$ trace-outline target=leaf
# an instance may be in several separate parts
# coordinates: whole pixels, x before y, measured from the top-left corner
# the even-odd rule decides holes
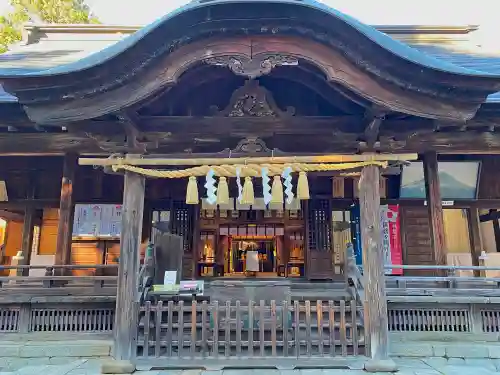
[[[89,7],[86,5],[84,0],[11,0],[12,11],[8,14],[4,16],[0,16],[0,53],[7,51],[9,46],[21,40],[22,38],[22,28],[24,23],[30,21],[37,23],[43,22],[48,23],[77,24],[93,24],[100,23],[97,18],[91,15]]]

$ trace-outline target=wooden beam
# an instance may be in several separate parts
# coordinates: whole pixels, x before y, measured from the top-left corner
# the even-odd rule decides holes
[[[204,165],[221,165],[225,164],[236,165],[244,165],[254,163],[271,163],[275,164],[290,163],[344,163],[370,161],[412,161],[417,160],[418,154],[381,154],[359,155],[348,155],[332,154],[330,155],[289,156],[278,156],[226,158],[225,157],[213,158],[183,158],[179,159],[166,157],[145,157],[129,158],[124,161],[120,159],[112,158],[101,159],[95,158],[79,158],[79,165],[106,166],[110,166],[122,163],[128,165],[141,166],[181,166]]]
[[[127,172],[125,176],[123,202],[122,225],[118,278],[118,284],[116,306],[116,315],[114,335],[114,357],[118,360],[132,360],[135,356],[135,343],[138,324],[138,312],[135,308],[136,306],[138,290],[139,252],[141,241],[144,209],[145,179],[139,175]]]
[[[423,161],[425,181],[428,212],[430,224],[431,242],[434,254],[434,260],[436,265],[447,265],[447,253],[445,239],[443,210],[439,182],[437,154],[434,152],[429,152],[424,155]]]
[[[63,171],[60,199],[58,229],[56,246],[55,265],[63,265],[70,264],[71,258],[71,252],[73,217],[73,183],[74,183],[78,157],[76,154],[67,154],[64,156]]]
[[[256,118],[250,117],[220,117],[200,116],[196,117],[184,116],[137,116],[133,120],[142,133],[166,133],[198,136],[206,134],[208,127],[211,135],[226,135],[224,136],[248,134],[263,136],[273,134],[332,134],[332,132],[351,133],[363,133],[366,122],[366,117],[362,115],[325,116],[310,116],[306,117],[294,116],[287,118],[263,117]],[[72,132],[88,132],[93,134],[108,135],[124,134],[123,124],[119,121],[104,121],[90,120],[75,123],[68,129]],[[384,127],[389,131],[404,132],[409,131],[413,133],[419,129],[428,130],[434,130],[436,126],[433,120],[415,118],[403,119],[405,120],[389,119],[385,120]]]
[[[24,215],[18,212],[12,212],[8,210],[6,210],[0,209],[0,218],[2,218],[8,221],[13,220],[11,221],[16,221],[20,222],[24,220]]]
[[[360,184],[360,213],[363,256],[363,263],[365,290],[364,312],[365,318],[365,331],[368,337],[369,345],[367,356],[376,361],[389,360],[388,341],[388,330],[387,303],[385,289],[384,256],[381,240],[380,217],[380,169],[376,166],[367,166],[362,169]]]
[[[140,142],[145,144],[150,153],[153,148],[155,153],[199,153],[216,153],[225,148],[232,149],[242,137],[257,136],[264,140],[270,148],[277,148],[286,153],[355,153],[360,150],[359,140],[364,138],[363,116],[344,116],[344,123],[336,117],[310,118],[283,120],[252,118],[230,119],[165,117],[141,118],[146,127]],[[376,151],[383,153],[417,152],[422,154],[429,151],[435,151],[441,154],[500,154],[500,133],[476,130],[435,132],[435,122],[428,120],[417,120],[411,119],[386,119],[380,129]],[[124,126],[118,120],[81,122],[69,128],[69,132],[61,133],[0,133],[0,149],[3,155],[30,155],[45,153],[61,155],[69,151],[82,154],[107,155],[111,153],[128,153],[131,149],[127,146]]]

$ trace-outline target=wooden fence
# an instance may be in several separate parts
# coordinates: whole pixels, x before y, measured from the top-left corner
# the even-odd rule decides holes
[[[143,306],[137,306],[139,310],[138,357],[143,359],[152,358],[222,358],[257,357],[261,359],[270,358],[337,357],[356,356],[364,353],[364,335],[362,325],[357,316],[358,307],[355,301],[342,301],[294,302],[290,304],[286,301],[278,304],[273,301],[267,305],[264,301],[243,303],[239,301],[222,303],[174,302],[152,304],[148,302]]]

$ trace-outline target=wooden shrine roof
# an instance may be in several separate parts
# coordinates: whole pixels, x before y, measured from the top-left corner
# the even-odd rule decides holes
[[[139,150],[158,153],[218,153],[222,150],[232,150],[241,140],[259,138],[272,150],[287,152],[338,152],[349,153],[376,149],[381,152],[500,152],[500,54],[500,50],[479,44],[477,26],[367,26],[314,0],[198,0],[178,9],[146,27],[95,25],[26,25],[25,40],[0,58],[0,81],[9,93],[0,88],[0,152],[4,154],[62,153],[101,154]],[[262,108],[246,105],[255,94],[262,95],[257,102]],[[246,84],[258,81],[259,89]]]
[[[233,35],[244,30],[251,33],[292,35],[301,35],[325,43],[338,50],[359,67],[389,82],[402,83],[408,88],[422,93],[435,87],[443,92],[451,92],[458,97],[472,88],[470,100],[485,100],[487,96],[500,89],[500,72],[487,68],[490,64],[475,52],[464,62],[463,48],[457,45],[458,50],[447,51],[446,43],[438,46],[429,42],[437,36],[422,38],[418,34],[432,35],[440,29],[416,27],[410,34],[407,27],[372,27],[314,0],[197,0],[179,8],[125,38],[124,34],[132,32],[134,28],[93,27],[86,26],[72,27],[76,33],[69,32],[60,26],[32,27],[27,43],[0,58],[0,81],[11,95],[3,95],[4,99],[12,101],[14,96],[24,103],[63,100],[77,96],[92,96],[98,91],[110,90],[118,84],[122,86],[139,74],[161,56],[167,55],[179,47],[213,35]],[[474,27],[461,28],[441,28],[442,33],[454,35],[460,31],[467,34]],[[55,31],[59,37],[51,41],[47,35]],[[56,79],[64,75],[63,85]],[[265,19],[260,16],[264,10],[267,15]],[[86,36],[83,40],[79,37],[83,32]],[[416,81],[409,85],[408,80]]]
[[[51,24],[25,24],[26,39],[0,56],[0,70],[4,72],[21,73],[31,73],[42,70],[46,70],[77,62],[82,59],[99,52],[129,37],[136,32],[142,29],[142,26],[116,26],[95,24],[85,25]],[[373,28],[388,35],[395,40],[405,44],[438,60],[468,69],[496,74],[500,74],[500,48],[493,51],[476,42],[475,37],[479,32],[478,26],[414,25],[374,25]],[[0,100],[5,98],[1,95]]]

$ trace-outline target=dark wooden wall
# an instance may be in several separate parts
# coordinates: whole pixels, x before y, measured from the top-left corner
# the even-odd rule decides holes
[[[481,166],[478,196],[478,198],[483,199],[500,199],[500,155],[484,156],[480,159],[482,160]]]

